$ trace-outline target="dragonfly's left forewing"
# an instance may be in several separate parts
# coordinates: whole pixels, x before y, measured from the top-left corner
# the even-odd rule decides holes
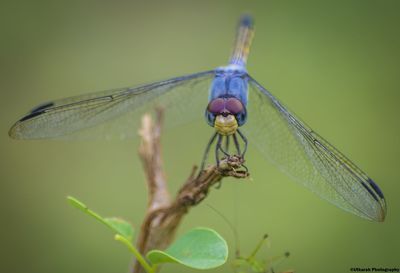
[[[343,209],[368,219],[378,221],[383,221],[386,214],[386,203],[382,192],[372,179],[334,147],[316,133],[286,108],[268,91],[249,76],[249,121],[245,127],[254,143],[265,157],[274,163],[284,172],[323,198]]]
[[[14,124],[8,133],[12,138],[21,139],[66,138],[104,138],[115,137],[122,138],[136,135],[136,128],[142,113],[158,106],[166,108],[168,117],[173,121],[179,123],[184,123],[191,120],[197,116],[202,117],[204,106],[207,102],[208,90],[214,71],[207,71],[131,88],[125,88],[96,92],[46,103],[36,107]]]

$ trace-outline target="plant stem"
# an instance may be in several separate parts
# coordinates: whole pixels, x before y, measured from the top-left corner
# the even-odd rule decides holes
[[[135,256],[137,260],[146,271],[148,273],[154,273],[156,268],[151,266],[143,257],[135,247],[124,237],[118,234],[115,235],[115,240],[119,241],[128,247],[128,248]]]
[[[161,136],[163,121],[163,110],[159,107],[156,111],[156,118],[154,122],[150,115],[144,115],[142,121],[142,125],[139,133],[142,141],[139,150],[139,154],[146,176],[146,183],[148,187],[148,204],[145,218],[142,223],[136,244],[137,250],[143,254],[154,249],[165,249],[170,245],[181,222],[185,215],[189,212],[190,208],[200,204],[207,196],[212,186],[220,182],[224,177],[247,178],[249,175],[247,169],[240,169],[244,160],[240,157],[236,156],[232,156],[223,160],[220,166],[213,165],[209,166],[202,170],[197,174],[197,167],[193,167],[189,176],[177,192],[175,198],[171,200],[163,165],[161,141]],[[139,260],[134,263],[133,273],[142,273],[146,269],[142,268],[142,264]],[[154,267],[152,267],[155,273],[158,270]]]
[[[253,259],[263,244],[264,244],[268,237],[267,235],[264,235],[261,241],[258,243],[256,247],[251,254],[247,259]]]

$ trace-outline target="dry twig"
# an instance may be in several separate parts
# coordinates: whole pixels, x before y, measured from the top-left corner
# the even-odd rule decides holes
[[[197,175],[197,166],[193,167],[188,178],[178,192],[174,200],[171,200],[167,187],[166,177],[163,169],[163,165],[160,140],[163,122],[163,110],[157,109],[156,121],[154,123],[150,115],[144,115],[142,121],[142,126],[139,133],[142,140],[139,150],[139,155],[142,161],[143,167],[147,177],[148,195],[148,203],[146,215],[141,227],[136,245],[140,253],[144,254],[153,249],[165,249],[172,241],[179,225],[183,217],[189,210],[189,208],[198,204],[205,199],[211,186],[221,182],[222,178],[229,176],[237,178],[245,178],[250,174],[245,170],[239,170],[243,162],[241,158],[236,156],[232,156],[221,161],[220,166],[209,166]],[[134,263],[133,273],[145,272],[138,262]]]

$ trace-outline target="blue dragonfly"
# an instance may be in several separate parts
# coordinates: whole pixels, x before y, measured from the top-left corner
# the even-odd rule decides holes
[[[268,160],[276,165],[279,169],[298,182],[328,201],[345,210],[367,219],[377,221],[383,221],[386,214],[386,202],[382,192],[371,178],[288,109],[270,92],[247,73],[246,66],[250,45],[255,32],[252,18],[247,15],[240,19],[233,51],[228,65],[211,70],[187,75],[136,87],[110,90],[48,102],[36,107],[16,122],[9,131],[10,137],[16,139],[35,139],[71,137],[77,135],[90,136],[102,134],[106,137],[110,136],[129,137],[134,136],[133,126],[139,120],[142,113],[154,107],[164,107],[173,124],[189,123],[205,115],[206,122],[215,129],[205,151],[204,159],[213,145],[215,146],[215,158],[218,163],[222,156],[230,155],[229,142],[233,143],[234,152],[243,158],[247,149],[247,143],[251,143]]]

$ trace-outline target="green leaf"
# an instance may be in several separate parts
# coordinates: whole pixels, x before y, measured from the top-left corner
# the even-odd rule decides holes
[[[132,240],[133,238],[134,231],[132,225],[126,221],[120,218],[114,217],[112,218],[104,218],[110,228],[122,236],[129,240]]]
[[[88,209],[88,207],[84,204],[75,198],[71,196],[67,196],[67,200],[68,200],[70,204],[79,209],[83,211],[84,212],[86,212]]]
[[[67,199],[68,200],[70,204],[79,209],[88,215],[92,216],[94,218],[105,225],[116,233],[119,234],[124,237],[128,240],[132,240],[134,232],[133,228],[130,223],[122,219],[118,218],[104,218],[90,209],[83,203],[74,197],[68,196]]]
[[[148,260],[154,265],[162,263],[178,263],[194,269],[208,269],[218,267],[226,262],[228,255],[228,247],[226,241],[214,230],[206,228],[195,228],[176,240],[169,248],[164,251],[158,250],[153,250],[147,253]]]

